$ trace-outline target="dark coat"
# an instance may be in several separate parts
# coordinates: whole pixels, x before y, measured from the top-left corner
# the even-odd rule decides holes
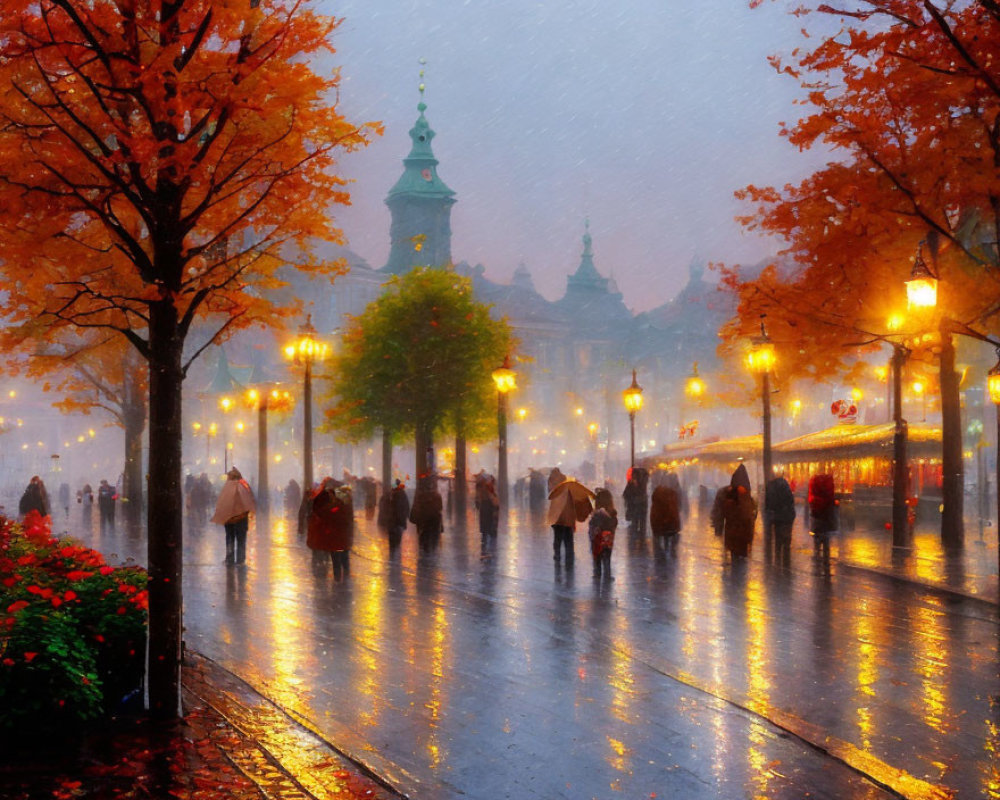
[[[724,545],[734,556],[748,556],[752,544],[757,513],[757,505],[750,493],[750,483],[748,474],[744,465],[740,464],[734,473],[728,490],[723,499]]]
[[[479,525],[481,534],[496,535],[498,530],[499,514],[499,501],[495,487],[491,481],[481,481],[476,488],[476,504],[479,515]]]
[[[794,522],[796,514],[795,499],[787,480],[780,476],[771,480],[768,484],[765,491],[765,508],[770,517],[772,522],[779,524],[786,524]]]
[[[412,506],[409,515],[409,521],[415,523],[419,534],[437,534],[443,531],[443,503],[441,495],[436,489],[428,488],[423,489],[418,488],[415,494]]]
[[[353,507],[350,490],[345,487],[334,488],[327,486],[319,490],[313,497],[308,521],[307,546],[314,550],[329,551],[347,551],[352,547],[354,530]]]
[[[676,490],[669,485],[660,485],[653,490],[650,507],[650,527],[653,535],[666,535],[678,533],[681,527],[680,499]]]
[[[26,488],[19,502],[19,513],[22,517],[31,511],[36,511],[42,516],[46,516],[50,514],[48,497],[43,483],[39,480],[32,480]]]

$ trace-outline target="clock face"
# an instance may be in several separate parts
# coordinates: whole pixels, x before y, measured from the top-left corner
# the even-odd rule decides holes
[[[421,171],[421,175],[424,180],[429,182],[432,181],[433,177],[431,170],[429,168],[425,168]]]

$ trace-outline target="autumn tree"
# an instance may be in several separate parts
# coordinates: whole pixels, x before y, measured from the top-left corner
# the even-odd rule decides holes
[[[331,37],[338,23],[295,0],[161,0],[157,2],[6,0],[0,20],[0,228],[4,242],[2,314],[11,325],[8,335],[44,337],[55,330],[101,329],[125,338],[148,364],[150,453],[148,527],[150,633],[148,683],[151,713],[158,717],[175,717],[179,708],[182,594],[181,419],[182,382],[192,360],[213,341],[242,325],[279,320],[291,310],[274,307],[266,293],[292,244],[306,254],[313,238],[339,239],[327,220],[332,205],[349,199],[334,171],[336,154],[362,145],[373,128],[351,125],[335,109],[338,74],[324,65],[333,52]],[[198,324],[207,326],[188,348],[189,336]],[[304,256],[299,267],[323,270]]]
[[[994,1],[938,3],[927,0],[849,0],[835,7],[825,4],[797,6],[791,12],[806,17],[806,44],[787,59],[773,57],[774,68],[800,82],[810,114],[780,132],[797,148],[827,147],[837,159],[798,184],[781,188],[749,186],[737,194],[756,208],[742,220],[748,228],[775,234],[786,242],[781,254],[792,266],[784,275],[774,266],[751,282],[730,274],[729,282],[739,294],[739,318],[724,331],[730,342],[753,331],[764,312],[789,372],[821,378],[842,367],[858,343],[892,337],[886,321],[903,307],[903,285],[922,241],[924,257],[943,281],[938,318],[908,319],[903,328],[912,333],[936,324],[942,334],[935,346],[939,357],[944,435],[943,469],[945,476],[942,535],[946,543],[961,543],[962,495],[961,425],[953,337],[956,331],[980,336],[996,329],[1000,280],[1000,68],[994,56],[1000,36],[1000,7]]]
[[[471,281],[448,268],[416,268],[404,275],[391,279],[381,297],[369,305],[361,316],[353,319],[344,336],[340,353],[329,368],[332,381],[327,419],[334,428],[355,441],[383,433],[385,443],[392,437],[414,436],[418,476],[430,473],[425,454],[438,434],[476,435],[495,428],[496,411],[492,372],[508,353],[513,353],[514,342],[506,321],[492,319],[489,307],[474,299]],[[383,458],[383,487],[388,490],[391,462]]]

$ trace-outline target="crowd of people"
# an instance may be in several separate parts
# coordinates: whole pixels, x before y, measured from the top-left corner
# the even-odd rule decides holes
[[[356,496],[367,519],[373,519],[386,536],[390,557],[397,553],[408,525],[413,523],[421,551],[436,549],[444,530],[445,504],[434,475],[419,479],[411,501],[404,481],[396,479],[390,489],[379,494],[380,485],[371,477],[354,477],[345,470],[342,481],[328,477],[305,492],[295,480],[290,480],[283,493],[285,516],[296,520],[297,529],[319,565],[329,556],[335,581],[350,576],[350,554],[354,540]],[[570,568],[575,560],[574,536],[577,524],[586,523],[594,578],[611,581],[611,558],[619,519],[613,487],[608,483],[593,490],[555,468],[547,474],[535,469],[516,487],[515,499],[537,512],[546,501],[546,520],[552,529],[553,560]],[[687,497],[675,472],[650,472],[641,466],[629,469],[621,498],[630,532],[640,538],[650,533],[654,552],[676,555],[684,518],[688,515]],[[245,564],[249,517],[257,511],[252,488],[235,467],[230,470],[219,492],[206,474],[186,476],[185,501],[189,521],[201,527],[208,518],[225,529],[225,563],[233,567]],[[699,501],[732,564],[747,558],[752,550],[759,509],[745,465],[738,465],[728,484],[718,489],[710,501],[708,487],[700,486]],[[796,515],[794,487],[781,475],[766,484],[764,529],[777,564],[789,565],[791,534]],[[828,558],[830,535],[839,528],[838,506],[832,475],[822,474],[810,478],[806,507],[816,552]],[[500,501],[495,478],[482,470],[474,479],[474,505],[484,546],[497,540],[500,518]],[[85,524],[90,524],[96,497],[101,533],[114,532],[118,491],[106,480],[101,480],[96,493],[88,482],[75,493]],[[31,478],[19,502],[21,518],[31,511],[50,516],[52,509],[44,481],[37,475]],[[57,500],[68,517],[70,506],[70,486],[62,483]]]

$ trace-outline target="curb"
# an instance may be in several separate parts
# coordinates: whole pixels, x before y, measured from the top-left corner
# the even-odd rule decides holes
[[[887,569],[859,564],[837,557],[835,562],[842,568],[875,575],[912,586],[949,599],[966,601],[978,605],[994,614],[1000,612],[1000,602],[996,599],[992,599],[955,588],[916,579]]]
[[[271,800],[317,800],[357,798],[361,800],[408,800],[407,797],[365,766],[351,759],[319,735],[298,722],[236,675],[210,659],[194,651],[186,650],[184,655],[183,686],[185,691],[212,708],[239,736],[240,745],[222,750],[226,757]]]

